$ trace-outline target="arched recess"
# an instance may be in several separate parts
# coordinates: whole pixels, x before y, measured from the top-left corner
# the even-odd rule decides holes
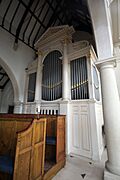
[[[44,59],[43,64],[42,85],[42,92],[45,92],[43,93],[42,94],[42,99],[46,101],[52,101],[57,100],[61,98],[62,98],[62,58],[61,60],[62,55],[60,51],[58,50],[54,50],[50,52],[49,52]]]
[[[0,58],[0,64],[6,72],[8,75],[11,81],[13,87],[14,93],[14,102],[20,101],[19,100],[19,91],[17,82],[15,77],[13,73],[7,64]]]
[[[113,55],[113,48],[112,33],[110,21],[110,17],[108,16],[109,12],[109,9],[105,0],[87,0],[88,4],[88,6],[90,13],[93,27],[95,38],[97,50],[99,60],[103,60],[111,58]]]

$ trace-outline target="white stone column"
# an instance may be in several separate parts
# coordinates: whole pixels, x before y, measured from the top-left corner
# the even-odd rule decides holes
[[[29,75],[27,71],[29,69],[26,69],[26,75],[25,84],[24,97],[23,109],[22,113],[27,113],[27,107],[28,93],[28,89],[29,79]]]
[[[69,93],[69,86],[68,71],[69,66],[68,63],[69,63],[68,60],[68,55],[67,51],[68,41],[66,38],[63,43],[63,79],[62,94],[63,100],[67,100],[70,98],[68,97],[69,95],[68,91]]]
[[[39,111],[40,109],[40,108],[42,97],[42,70],[43,66],[42,61],[42,52],[39,51],[38,54],[38,59],[37,68],[36,83],[35,93],[35,97],[36,109],[37,107]]]
[[[69,67],[68,52],[68,45],[69,41],[66,37],[63,42],[63,80],[62,91],[62,95],[63,101],[60,102],[60,114],[62,115],[66,115],[66,154],[69,154],[70,152],[70,140],[69,136],[70,138],[69,133],[69,113],[70,115],[69,110],[69,88],[70,90],[69,85]]]
[[[14,113],[17,114],[22,114],[23,112],[23,102],[22,102],[18,100],[19,101],[14,102]]]
[[[120,180],[120,102],[117,85],[115,74],[114,70],[115,62],[114,60],[109,60],[111,61],[104,62],[100,64],[101,81],[102,87],[102,88],[103,108],[104,112],[105,130],[106,140],[108,156],[108,160],[106,163],[106,169],[104,175],[104,180]]]

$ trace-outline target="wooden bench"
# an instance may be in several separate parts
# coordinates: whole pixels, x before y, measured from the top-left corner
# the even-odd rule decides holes
[[[45,141],[46,123],[46,119],[44,118],[38,119],[40,120],[34,119],[31,124],[31,121],[22,122],[9,120],[10,121],[0,121],[0,148],[1,146],[0,159],[1,163],[0,164],[0,170],[2,173],[1,177],[4,178],[4,174],[10,174],[13,176],[13,180],[22,180],[20,179],[28,180],[26,179],[34,180],[41,179],[44,173],[44,167],[45,147]]]
[[[42,179],[51,179],[65,164],[65,116],[42,115],[39,115],[40,120],[41,119],[47,119],[46,122],[46,132],[44,129],[44,136],[46,136],[45,141],[46,139],[46,143],[45,147],[44,152],[40,153],[40,157],[44,158],[45,155],[44,163],[40,166],[44,166],[42,170]],[[14,159],[14,158],[17,154],[15,153],[16,137],[15,135],[17,131],[21,131],[24,127],[25,130],[29,125],[31,122],[33,118],[38,118],[38,115],[33,114],[27,115],[20,114],[18,115],[8,115],[0,114],[0,147],[2,147],[0,151],[0,155],[7,155],[7,154]],[[21,175],[20,171],[21,173],[20,167],[23,168],[27,175],[27,170],[25,170],[23,160],[22,163],[18,170],[16,170],[16,172],[18,171]],[[27,139],[23,140],[26,141],[23,143],[27,143],[28,141]],[[9,137],[7,141],[6,136],[6,131],[7,133],[7,137]],[[38,134],[34,135],[38,137]],[[4,134],[2,133],[3,131],[4,129]],[[14,174],[13,178],[13,180],[15,176]],[[24,179],[23,178],[20,177],[20,179]],[[39,132],[39,130],[36,131]],[[38,171],[36,170],[35,170],[33,171]],[[14,171],[15,173],[15,168]]]

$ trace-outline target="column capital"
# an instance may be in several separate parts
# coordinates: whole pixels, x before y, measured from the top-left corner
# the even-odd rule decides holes
[[[117,58],[118,57],[111,57],[111,58],[103,60],[100,61],[100,60],[95,63],[95,64],[98,68],[99,69],[109,68],[113,68],[117,66],[116,62]]]
[[[63,41],[62,39],[61,42],[63,45],[68,45],[70,43],[71,39],[67,37],[64,37]]]

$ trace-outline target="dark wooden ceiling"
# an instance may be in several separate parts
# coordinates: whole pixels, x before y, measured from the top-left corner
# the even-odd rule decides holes
[[[0,3],[0,26],[11,34],[15,37],[15,43],[17,44],[19,39],[20,40],[30,47],[34,49],[34,44],[38,39],[49,27],[63,25],[67,24],[69,25],[73,25],[76,31],[77,30],[88,32],[93,35],[92,28],[92,24],[87,5],[86,0],[1,0]]]
[[[35,50],[34,45],[35,43],[46,30],[50,27],[56,26],[65,25],[67,24],[71,26],[72,25],[75,29],[76,30],[87,32],[93,35],[92,26],[90,15],[88,9],[86,0],[0,0],[0,27],[4,29],[14,36],[15,40],[15,45],[19,44],[18,43],[18,40],[20,40],[24,43],[30,47]],[[0,65],[0,89],[4,89],[9,80],[9,78],[4,70]]]

